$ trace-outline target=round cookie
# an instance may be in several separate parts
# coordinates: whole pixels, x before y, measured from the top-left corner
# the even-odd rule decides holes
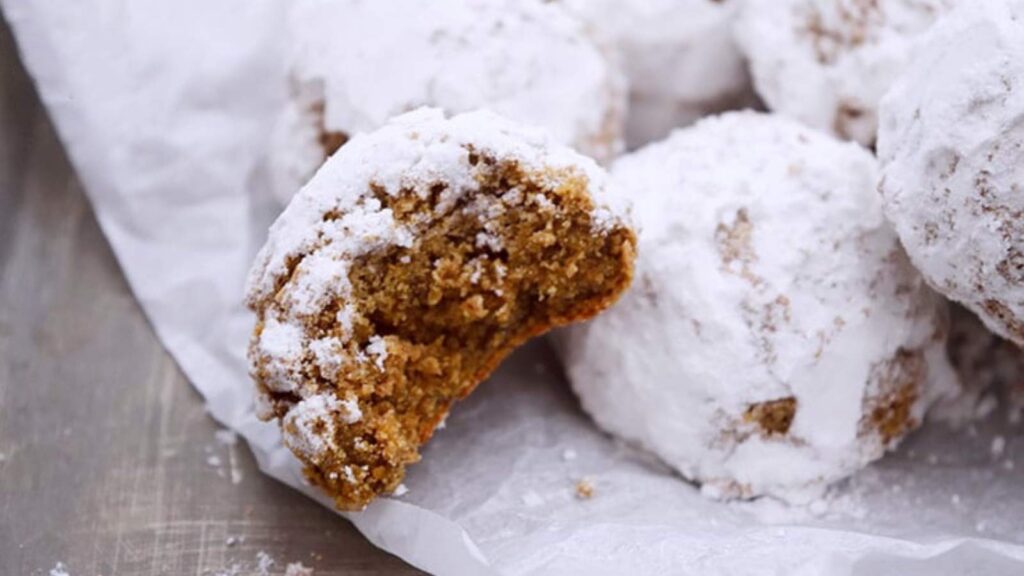
[[[423,106],[439,107],[453,114],[487,108],[518,122],[548,129],[556,140],[604,162],[620,150],[626,91],[620,74],[585,33],[581,25],[560,7],[540,0],[389,0],[385,2],[357,0],[298,0],[291,5],[289,28],[292,46],[289,61],[293,93],[274,129],[269,156],[273,194],[286,203],[315,170],[349,136],[379,128],[392,116]]]
[[[732,29],[739,2],[732,0],[560,0],[569,10],[587,24],[595,36],[616,49],[629,81],[631,95],[626,127],[627,145],[632,148],[663,137],[674,127],[687,125],[709,113],[754,104],[745,62],[733,39]]]
[[[991,331],[1024,346],[1024,192],[1024,91],[1020,82],[1024,75],[1024,2],[1017,0],[988,0],[967,4],[936,27],[923,42],[921,52],[883,101],[878,148],[884,176],[880,189],[885,201],[885,208],[913,262],[935,289],[979,315]]]
[[[613,167],[614,190],[632,199],[639,236],[634,286],[615,307],[590,322],[566,330],[559,344],[568,375],[585,408],[606,430],[648,448],[714,497],[775,496],[791,500],[804,499],[878,458],[920,423],[927,408],[955,382],[945,356],[946,304],[928,288],[910,264],[885,220],[875,189],[877,166],[873,156],[854,143],[843,143],[783,117],[743,111],[710,118],[617,161]]]
[[[341,509],[359,509],[379,494],[393,491],[402,479],[405,465],[419,460],[418,447],[427,440],[455,401],[471,392],[516,345],[551,328],[591,316],[613,302],[631,281],[635,237],[606,192],[607,175],[591,160],[549,140],[544,133],[520,127],[487,111],[468,113],[447,119],[439,109],[424,109],[397,117],[375,132],[354,136],[300,191],[273,226],[249,276],[246,304],[258,315],[249,353],[263,418],[279,417],[284,441],[305,464],[308,478],[333,496]]]
[[[748,0],[743,4],[736,26],[736,38],[749,60],[756,89],[770,110],[795,118],[809,125],[866,145],[872,145],[876,139],[878,103],[908,62],[916,38],[956,4],[958,0]]]

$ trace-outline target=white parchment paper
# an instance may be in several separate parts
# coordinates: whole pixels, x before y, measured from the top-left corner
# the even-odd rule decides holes
[[[399,499],[384,499],[349,519],[377,545],[435,574],[722,574],[851,575],[1024,574],[1024,434],[996,418],[971,432],[954,432],[935,425],[916,435],[895,455],[860,474],[809,510],[793,510],[769,501],[740,504],[711,503],[655,461],[619,445],[595,429],[577,407],[546,344],[537,342],[516,354],[475,395],[457,407],[405,481],[411,492]],[[296,462],[281,445],[275,426],[255,420],[244,355],[252,319],[240,303],[244,275],[276,212],[258,165],[270,123],[284,96],[282,29],[285,0],[0,0],[30,71],[134,291],[162,340],[207,401],[212,415],[244,435],[265,472],[317,498],[303,482]],[[574,497],[574,483],[587,477],[597,492],[585,502]],[[1006,437],[1006,452],[995,456],[990,449],[995,435]]]

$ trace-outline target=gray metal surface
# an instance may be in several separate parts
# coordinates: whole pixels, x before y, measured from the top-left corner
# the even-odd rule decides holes
[[[274,560],[268,574],[282,574],[288,562],[301,562],[321,576],[419,573],[370,545],[348,523],[291,490],[260,474],[243,443],[232,446],[216,438],[218,426],[205,414],[201,400],[160,345],[125,282],[69,164],[18,60],[9,33],[0,19],[0,576],[47,575],[61,562],[70,576],[244,574],[258,573],[258,552]]]

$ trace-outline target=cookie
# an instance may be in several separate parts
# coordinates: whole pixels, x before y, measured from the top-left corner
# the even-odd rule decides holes
[[[353,0],[301,0],[291,3],[289,20],[291,95],[274,128],[268,154],[273,194],[284,204],[347,137],[379,128],[391,117],[421,106],[439,107],[453,114],[487,108],[510,119],[547,129],[555,139],[603,162],[620,151],[626,92],[621,75],[575,19],[560,7],[540,0],[391,0],[384,2]]]
[[[304,462],[308,479],[332,495],[340,509],[360,509],[379,494],[392,492],[456,400],[468,395],[517,345],[554,327],[590,317],[612,303],[631,281],[636,236],[622,218],[624,207],[607,192],[607,175],[593,162],[539,133],[485,111],[446,117],[439,109],[423,109],[395,118],[376,131],[355,136],[322,167],[275,222],[250,274],[246,301],[258,318],[249,349],[251,372],[258,388],[262,417],[279,419],[285,444]]]
[[[630,198],[639,234],[635,284],[609,312],[564,332],[559,348],[568,374],[585,410],[606,430],[649,449],[713,497],[738,498],[771,495],[795,502],[816,497],[826,485],[849,475],[879,457],[920,424],[927,408],[956,385],[944,351],[947,327],[944,301],[932,292],[912,266],[885,220],[875,188],[878,170],[874,157],[855,143],[844,143],[781,116],[744,112],[714,117],[618,160],[612,168],[613,189]]]
[[[872,145],[876,139],[878,104],[891,85],[907,65],[918,37],[958,3],[972,4],[961,0],[747,0],[742,6],[736,29],[736,38],[749,60],[756,89],[770,110],[795,118],[811,126],[866,145]]]
[[[1020,189],[1024,178],[1024,91],[1019,80],[1024,77],[1024,2],[1013,0],[974,1],[949,16],[923,41],[922,50],[883,102],[878,148],[884,178],[880,186],[885,208],[913,262],[936,290],[978,314],[992,332],[1024,346],[1024,195]]]

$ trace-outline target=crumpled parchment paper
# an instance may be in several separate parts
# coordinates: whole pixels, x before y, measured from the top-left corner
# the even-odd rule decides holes
[[[732,574],[849,575],[1024,574],[1024,434],[997,418],[965,433],[934,425],[913,437],[899,452],[865,471],[808,509],[792,509],[770,501],[724,504],[709,501],[654,460],[601,434],[579,410],[547,345],[540,341],[515,354],[477,393],[457,407],[409,474],[407,496],[377,501],[365,512],[346,516],[377,545],[435,574]],[[245,273],[278,209],[269,197],[259,162],[273,116],[284,99],[282,25],[286,0],[1,0],[4,14],[14,29],[22,54],[132,287],[160,337],[206,400],[214,417],[244,435],[264,472],[330,505],[303,483],[297,463],[280,443],[276,427],[254,418],[244,356],[252,318],[240,303]],[[588,501],[575,497],[575,483],[587,478],[596,492]],[[998,434],[1008,443],[1002,455],[989,449]]]

